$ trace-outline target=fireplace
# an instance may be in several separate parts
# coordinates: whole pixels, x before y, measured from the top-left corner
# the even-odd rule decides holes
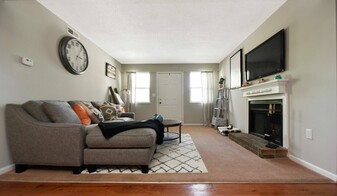
[[[260,137],[273,142],[273,143],[283,147],[283,124],[282,99],[276,99],[274,100],[255,100],[249,101],[249,133]]]
[[[247,98],[246,106],[247,110],[246,115],[246,125],[244,129],[246,129],[248,133],[254,134],[264,138],[266,134],[270,136],[270,132],[274,133],[271,136],[275,138],[277,144],[285,148],[289,148],[289,113],[288,90],[287,85],[288,79],[276,79],[249,86],[240,88],[243,93],[243,97]],[[249,123],[254,120],[261,121],[260,123],[256,123],[252,125]],[[251,107],[253,110],[253,114],[249,111]],[[271,124],[265,124],[269,122],[274,122]],[[263,131],[267,130],[266,133]]]

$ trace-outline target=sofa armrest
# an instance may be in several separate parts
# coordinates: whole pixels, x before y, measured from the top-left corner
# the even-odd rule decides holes
[[[9,145],[13,161],[15,164],[40,165],[71,166],[81,166],[83,163],[83,151],[85,144],[85,128],[82,124],[59,123],[49,123],[37,121],[26,112],[21,106],[21,105],[7,104],[5,109],[6,119],[6,127]]]
[[[119,117],[128,117],[134,119],[135,119],[135,113],[133,112],[123,112],[125,113],[121,113],[120,112]]]

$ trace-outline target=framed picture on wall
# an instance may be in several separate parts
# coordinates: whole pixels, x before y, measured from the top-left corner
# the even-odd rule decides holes
[[[112,79],[116,79],[116,67],[108,63],[106,63],[106,76],[112,78]]]
[[[241,75],[242,69],[242,49],[241,49],[235,53],[235,54],[230,57],[230,87],[231,89],[240,88],[242,84],[242,73]]]

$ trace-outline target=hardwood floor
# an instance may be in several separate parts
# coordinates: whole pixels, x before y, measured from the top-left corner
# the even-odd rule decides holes
[[[330,195],[337,196],[337,184],[119,184],[97,183],[44,183],[22,182],[0,182],[0,195],[79,195],[126,195],[130,196],[135,195],[200,195],[238,195],[242,196],[247,195],[251,196],[258,195],[321,195],[328,196]]]

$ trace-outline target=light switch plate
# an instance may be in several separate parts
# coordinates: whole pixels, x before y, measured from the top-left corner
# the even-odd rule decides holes
[[[308,129],[307,127],[306,132],[306,137],[307,139],[311,139],[312,141],[313,137],[312,129]]]

